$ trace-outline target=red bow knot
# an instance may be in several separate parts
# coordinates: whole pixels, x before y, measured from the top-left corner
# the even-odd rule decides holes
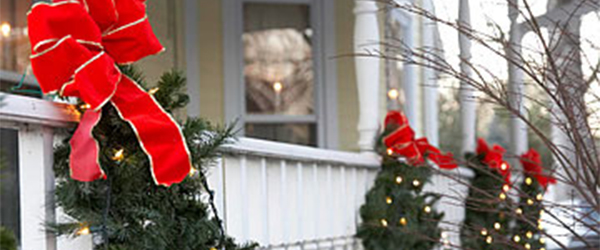
[[[34,5],[28,16],[28,28],[32,50],[31,61],[33,70],[43,92],[78,97],[91,106],[83,115],[80,124],[70,141],[71,147],[70,164],[72,178],[82,181],[92,181],[106,176],[97,162],[99,149],[92,135],[92,129],[99,122],[102,108],[106,103],[111,103],[123,119],[130,124],[138,137],[142,148],[148,154],[153,178],[157,184],[168,185],[182,181],[192,168],[188,149],[179,127],[171,117],[136,82],[121,74],[115,64],[127,64],[132,63],[146,56],[158,53],[164,50],[152,31],[145,12],[145,0],[54,0],[54,3],[39,3]]]
[[[484,139],[480,138],[478,141],[478,145],[476,151],[480,155],[484,155],[483,163],[487,165],[492,169],[497,170],[504,178],[506,183],[510,185],[510,176],[511,178],[510,165],[503,158],[503,154],[507,151],[499,145],[494,144],[491,150],[487,143]]]
[[[541,158],[538,152],[534,149],[530,149],[529,151],[520,156],[520,161],[524,169],[526,174],[533,176],[543,188],[547,188],[548,184],[556,184],[556,179],[550,176],[543,175],[543,170],[541,162]]]
[[[426,157],[437,164],[440,168],[447,169],[453,169],[458,167],[451,153],[444,154],[437,148],[429,144],[426,138],[422,138],[415,140],[415,134],[410,126],[406,117],[404,114],[398,111],[389,111],[385,119],[385,129],[392,132],[383,138],[383,142],[390,151],[406,158],[411,165],[420,165],[425,162],[424,158]]]

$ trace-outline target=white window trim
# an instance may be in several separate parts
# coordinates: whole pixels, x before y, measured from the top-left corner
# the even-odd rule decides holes
[[[334,58],[336,54],[335,43],[335,16],[334,1],[326,0],[223,0],[223,7],[224,68],[225,116],[227,123],[238,119],[239,130],[243,136],[245,119],[245,92],[243,76],[242,43],[241,36],[243,28],[243,18],[242,7],[244,2],[275,3],[301,3],[310,5],[311,21],[315,39],[313,45],[315,77],[315,115],[296,117],[276,116],[253,116],[253,122],[258,121],[270,122],[283,119],[287,122],[314,120],[316,116],[317,134],[317,146],[323,148],[338,149],[337,104],[337,66]]]

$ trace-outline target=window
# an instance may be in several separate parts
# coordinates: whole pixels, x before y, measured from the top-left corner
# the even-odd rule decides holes
[[[20,192],[18,162],[18,134],[17,130],[0,128],[0,157],[0,226],[4,227],[13,232],[18,240],[20,233]]]
[[[22,76],[25,72],[30,75],[23,79],[25,84],[25,89],[37,89],[37,84],[34,78],[31,74],[29,65],[30,47],[26,20],[27,16],[26,14],[30,8],[32,2],[38,2],[35,0],[0,0],[0,91],[7,91],[17,83],[21,81]]]
[[[317,145],[317,139],[315,107],[315,86],[312,38],[313,33],[310,20],[310,6],[306,4],[279,4],[244,2],[243,7],[243,36],[242,34],[244,64],[243,68],[245,96],[245,135],[250,137],[315,146]]]
[[[316,6],[329,6],[328,1],[304,0],[227,0],[224,5],[225,17],[224,21],[225,47],[226,116],[228,120],[239,118],[244,136],[249,137],[310,146],[332,147],[327,130],[326,117],[327,109],[335,109],[335,105],[326,108],[328,102],[335,102],[335,93],[329,93],[325,99],[325,92],[327,88],[335,89],[335,79],[326,75],[327,67],[326,56],[333,57],[335,52],[326,55],[322,19],[324,11]]]

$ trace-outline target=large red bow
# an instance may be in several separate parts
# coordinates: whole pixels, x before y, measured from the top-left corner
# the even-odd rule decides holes
[[[480,155],[484,155],[483,163],[487,165],[492,169],[497,170],[504,178],[506,183],[510,183],[511,172],[510,171],[510,165],[503,158],[503,154],[507,151],[499,145],[494,144],[492,148],[490,149],[487,143],[483,138],[479,138],[477,147],[476,152]]]
[[[385,126],[386,130],[392,130],[392,132],[382,139],[384,143],[392,152],[407,158],[408,162],[413,165],[420,165],[424,163],[425,156],[438,165],[441,169],[453,169],[458,167],[451,153],[444,154],[437,148],[429,144],[426,138],[422,138],[415,140],[415,133],[409,125],[408,121],[405,115],[398,111],[389,111],[385,119]]]
[[[556,179],[550,176],[543,175],[543,170],[541,162],[541,158],[539,154],[536,150],[532,148],[527,152],[520,156],[520,161],[524,169],[526,174],[533,176],[544,189],[550,184],[556,184]]]
[[[28,28],[32,49],[31,64],[43,93],[56,92],[61,95],[78,97],[90,105],[90,109],[83,114],[79,125],[70,142],[71,146],[70,165],[72,178],[82,181],[92,181],[106,176],[98,164],[98,146],[92,135],[92,130],[101,117],[101,107],[110,102],[122,118],[131,125],[139,140],[141,147],[149,158],[153,178],[157,184],[166,185],[182,181],[191,169],[190,154],[179,127],[170,115],[163,110],[154,99],[132,80],[120,72],[115,64],[127,64],[132,63],[146,56],[158,53],[164,50],[152,31],[145,12],[145,1],[141,0],[69,0],[55,0],[54,3],[39,3],[34,5],[28,16]]]

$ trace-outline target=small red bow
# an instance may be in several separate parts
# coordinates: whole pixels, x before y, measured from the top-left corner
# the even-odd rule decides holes
[[[494,144],[491,150],[487,143],[483,138],[479,138],[477,147],[476,152],[480,155],[484,155],[483,163],[487,165],[492,169],[496,169],[503,176],[506,183],[510,185],[510,176],[511,178],[510,165],[503,158],[503,154],[505,153],[505,149],[499,145]]]
[[[429,144],[426,138],[422,138],[415,140],[415,133],[409,125],[408,121],[405,115],[398,111],[389,111],[385,119],[385,126],[386,130],[393,130],[390,134],[383,138],[383,141],[387,148],[393,152],[406,158],[411,165],[420,165],[424,163],[425,156],[438,165],[441,169],[453,169],[458,167],[453,157],[452,153],[442,154],[439,149]]]
[[[32,48],[31,62],[33,70],[43,92],[78,97],[92,107],[83,114],[79,125],[70,142],[71,147],[70,164],[72,178],[82,181],[92,181],[106,176],[97,161],[99,150],[98,145],[92,135],[92,130],[100,120],[102,107],[109,103],[115,108],[123,120],[131,125],[139,140],[141,148],[149,157],[152,176],[157,184],[168,185],[182,181],[187,175],[192,167],[188,148],[179,127],[171,116],[162,109],[155,100],[131,79],[121,73],[115,64],[130,64],[146,56],[158,53],[164,50],[153,32],[146,15],[145,0],[54,0],[53,4],[41,2],[34,5],[28,16],[29,35]]]
[[[532,148],[527,152],[520,156],[520,161],[524,169],[526,174],[533,176],[544,189],[547,188],[548,184],[556,184],[556,179],[550,176],[543,175],[543,170],[541,162],[541,158],[539,154],[536,150]]]

